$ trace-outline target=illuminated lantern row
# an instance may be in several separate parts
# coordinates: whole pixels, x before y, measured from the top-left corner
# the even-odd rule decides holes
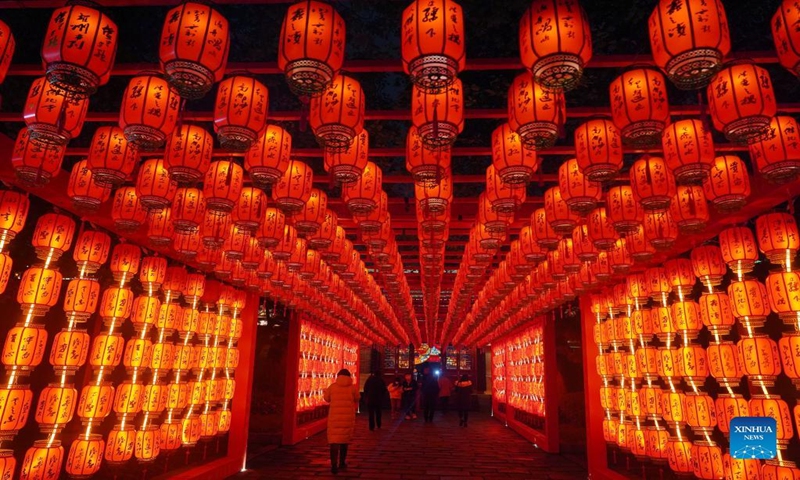
[[[435,91],[447,87],[455,81],[459,72],[464,69],[466,59],[464,22],[462,9],[454,0],[416,0],[403,11],[401,27],[401,48],[404,70],[409,76],[414,85],[425,91]]]
[[[519,35],[520,54],[523,66],[531,70],[534,80],[545,88],[555,90],[568,90],[577,86],[581,79],[584,67],[592,57],[592,45],[590,28],[586,14],[577,2],[566,2],[559,0],[534,0],[520,21]],[[546,24],[551,28],[541,28]]]
[[[289,7],[283,21],[278,43],[278,67],[284,71],[289,88],[299,96],[313,96],[322,94],[342,67],[344,57],[346,30],[344,21],[333,7],[323,2],[312,0],[303,0]]]
[[[191,99],[201,98],[210,91],[214,84],[222,79],[228,59],[230,37],[228,21],[216,10],[210,6],[202,3],[188,1],[167,12],[159,42],[159,56],[160,62],[169,82],[178,92],[182,98]]]

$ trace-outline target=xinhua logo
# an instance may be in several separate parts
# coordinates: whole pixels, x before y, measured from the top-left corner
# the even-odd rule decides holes
[[[736,459],[772,459],[776,457],[777,443],[777,427],[776,420],[771,417],[735,417],[730,422],[730,448],[731,456]]]

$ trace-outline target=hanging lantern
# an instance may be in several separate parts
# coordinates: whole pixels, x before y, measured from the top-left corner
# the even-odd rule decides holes
[[[612,223],[616,232],[622,235],[635,231],[642,223],[644,216],[644,211],[641,205],[635,197],[632,187],[628,186],[617,186],[608,190],[606,198],[606,210],[609,219]]]
[[[695,274],[704,286],[711,287],[720,285],[727,270],[719,247],[711,245],[705,245],[693,248],[691,252],[691,259],[693,270]]]
[[[800,334],[795,333],[785,334],[779,341],[779,349],[784,373],[791,379],[795,386],[800,385]]]
[[[715,156],[713,139],[711,133],[700,120],[692,119],[684,119],[672,123],[664,131],[661,139],[667,165],[672,170],[677,184],[698,184],[704,180],[713,165]]]
[[[183,261],[192,261],[197,255],[201,247],[202,243],[199,233],[196,231],[192,232],[178,232],[173,235],[173,250],[182,257]]]
[[[71,172],[69,182],[67,186],[67,194],[70,198],[73,206],[81,213],[95,213],[99,209],[100,205],[109,199],[111,191],[111,187],[96,183],[96,177],[90,169],[87,160],[82,160],[74,164]]]
[[[283,238],[284,234],[284,228],[286,225],[285,215],[279,210],[271,207],[265,209],[262,222],[260,224],[256,236],[260,244],[266,248],[272,248],[279,244]]]
[[[451,172],[448,170],[439,180],[438,184],[428,185],[415,184],[415,194],[417,202],[425,215],[435,215],[440,214],[448,210],[451,201],[453,197]]]
[[[291,254],[295,247],[297,239],[297,233],[294,227],[290,225],[286,225],[278,243],[270,249],[275,259],[284,262],[290,258]]]
[[[738,211],[745,205],[750,194],[750,181],[746,165],[739,157],[731,155],[716,157],[709,175],[704,181],[703,186],[706,197],[719,213],[732,213]]]
[[[283,174],[277,184],[274,185],[272,192],[272,197],[278,208],[282,210],[286,215],[294,215],[300,212],[304,208],[305,204],[310,198],[313,185],[313,170],[306,164],[297,160],[291,160],[287,169]]]
[[[254,78],[244,75],[234,75],[224,80],[219,84],[216,97],[214,112],[214,129],[218,136],[221,147],[243,152],[247,150],[255,143],[259,136],[265,130],[269,104],[268,89],[260,82]]]
[[[386,222],[388,218],[388,195],[381,189],[378,197],[377,206],[373,211],[366,215],[362,216],[360,215],[353,218],[358,224],[359,228],[363,234],[374,233],[380,230]],[[318,214],[317,222],[320,227],[325,220],[327,209],[323,209]],[[419,206],[417,203],[418,218],[423,217],[419,213]],[[423,224],[423,231],[425,229]]]
[[[545,209],[543,207],[535,210],[531,216],[530,223],[533,235],[539,247],[543,249],[550,250],[557,248],[558,241],[562,238],[554,232]]]
[[[114,187],[121,185],[133,171],[137,162],[135,146],[129,145],[121,129],[117,127],[104,126],[97,129],[93,135],[89,149],[88,163],[96,182],[102,185]]]
[[[588,63],[592,55],[592,45],[590,28],[586,14],[579,4],[557,0],[534,0],[520,21],[519,34],[520,55],[523,65],[531,71],[536,82],[546,89],[557,90],[568,90],[577,86],[581,79],[584,66]]]
[[[644,226],[640,225],[635,231],[626,235],[626,244],[630,254],[634,261],[639,262],[647,262],[651,260],[656,250],[650,242],[645,233]]]
[[[666,86],[663,75],[654,68],[637,68],[624,73],[609,84],[609,92],[612,118],[616,126],[621,132],[623,142],[628,145],[641,146],[647,146],[657,144],[665,127],[669,121],[669,107]]]
[[[2,352],[2,363],[10,370],[19,370],[21,374],[25,374],[39,365],[44,356],[47,339],[47,333],[43,326],[36,324],[27,326],[23,323],[20,323],[8,330]],[[54,305],[45,303],[48,299],[40,297],[40,303],[23,306],[23,313],[32,312],[31,316],[43,316]]]
[[[148,219],[148,230],[147,235],[150,242],[153,246],[163,247],[169,244],[174,235],[174,226],[171,217],[171,208],[165,208],[158,211],[150,212]]]
[[[17,434],[20,429],[24,427],[27,422],[33,401],[33,394],[29,385],[13,384],[0,386],[0,423],[0,434],[5,439],[13,439]]]
[[[509,89],[508,96],[508,123],[511,129],[519,135],[523,144],[530,149],[544,149],[554,145],[566,118],[565,103],[563,92],[546,89],[534,81],[533,77],[528,71],[516,77]]]
[[[538,165],[535,151],[523,145],[518,134],[511,130],[509,124],[505,123],[494,130],[492,134],[492,163],[497,173],[505,184],[516,185],[527,184]]]
[[[36,252],[36,257],[46,262],[47,260],[57,261],[63,253],[71,248],[72,243],[75,231],[75,223],[70,216],[56,213],[49,213],[41,216],[37,221],[31,242]]]
[[[367,131],[363,130],[355,139],[352,144],[340,151],[324,150],[324,169],[331,174],[336,181],[344,185],[348,185],[357,181],[368,161],[369,136]]]
[[[581,216],[585,216],[594,209],[601,198],[602,192],[601,185],[596,182],[590,181],[580,170],[577,160],[573,158],[565,162],[559,167],[558,180],[561,196],[571,211]]]
[[[95,93],[98,87],[106,84],[110,78],[116,55],[118,30],[116,24],[103,12],[93,8],[94,4],[74,3],[53,11],[41,51],[41,56],[46,68],[47,79],[54,87],[67,92],[76,97],[85,98]]]
[[[589,215],[587,219],[588,231],[589,235],[597,249],[605,251],[611,249],[614,245],[618,237],[609,215],[608,216],[606,207],[600,207],[593,210]]]
[[[709,213],[704,193],[702,187],[694,185],[679,185],[675,197],[671,200],[670,212],[677,225],[680,232],[684,234],[694,234],[704,230],[709,220]]]
[[[342,152],[347,149],[353,141],[363,130],[365,102],[363,91],[359,82],[353,78],[342,74],[338,74],[320,96],[312,97],[310,105],[310,114],[309,123],[321,147],[326,150]]]
[[[80,133],[88,110],[88,98],[80,99],[66,96],[64,91],[56,88],[43,77],[39,77],[32,83],[25,101],[23,116],[29,131],[31,140],[41,145],[59,146],[63,147],[73,138],[77,137]]]
[[[588,225],[577,225],[572,232],[572,243],[578,258],[583,262],[590,262],[595,260],[598,256],[598,252],[589,235]]]
[[[760,477],[751,477],[766,480],[797,480],[800,476],[800,468],[797,467],[795,462],[785,461],[781,461],[767,460],[764,464],[760,472],[759,471]]]
[[[759,256],[757,246],[751,230],[746,227],[731,227],[720,232],[719,236],[719,240],[722,257],[733,272],[740,276],[751,271],[755,265]]]
[[[672,247],[678,236],[678,226],[674,221],[672,215],[669,210],[662,212],[645,212],[643,225],[646,238],[656,250],[666,250]]]
[[[500,214],[512,214],[526,201],[526,187],[519,185],[514,185],[506,184],[497,173],[493,165],[486,168],[486,197],[496,212]],[[450,181],[449,173],[447,177],[448,185]]]
[[[417,131],[424,146],[432,150],[445,149],[454,143],[459,133],[463,132],[464,122],[464,110],[463,87],[461,82],[457,77],[452,84],[438,91],[426,92],[414,86],[412,94],[412,122]]]
[[[0,245],[5,246],[5,244],[13,240],[20,231],[24,228],[30,206],[28,196],[24,194],[9,190],[0,190]]]
[[[110,414],[114,397],[114,388],[110,382],[101,382],[103,383],[85,385],[81,391],[77,409],[77,414],[81,421],[85,424],[96,421],[100,422]]]
[[[622,166],[623,160],[622,146],[618,130],[610,120],[602,119],[593,119],[582,124],[575,130],[574,137],[576,157],[580,170],[590,181],[605,182],[612,180],[616,177]]]
[[[253,183],[260,188],[264,188],[268,185],[277,183],[289,166],[292,139],[290,134],[280,127],[275,125],[268,125],[263,135],[259,137],[255,143],[245,154],[244,165]]]
[[[243,231],[254,233],[258,228],[263,217],[263,213],[267,205],[267,199],[266,195],[262,190],[252,187],[243,187],[234,207],[231,216],[235,227]]]
[[[712,334],[719,335],[724,335],[728,333],[735,322],[732,312],[729,298],[725,293],[709,292],[704,292],[699,301],[700,311],[700,316],[704,324]],[[709,356],[711,352],[709,348]]]
[[[774,272],[769,274],[765,282],[768,300],[772,311],[778,314],[785,324],[790,326],[797,325],[800,320],[800,297],[797,296],[800,289],[800,275],[795,272]]]
[[[569,209],[566,203],[562,198],[560,188],[558,187],[551,187],[545,191],[544,198],[544,208],[548,221],[554,232],[558,235],[567,235],[571,234],[576,225],[579,217]]]
[[[669,0],[660,0],[649,19],[649,32],[651,48],[655,62],[678,88],[690,90],[703,87],[721,67],[724,57],[730,52],[730,40],[726,15],[721,1],[688,0],[685,5],[675,4]]]
[[[35,141],[32,136],[32,132],[28,128],[24,128],[19,131],[11,157],[11,163],[17,178],[24,184],[34,186],[43,186],[60,173],[65,150],[65,146],[42,144]]]
[[[10,255],[4,252],[0,252],[0,294],[4,293],[8,285],[9,280],[10,280],[13,261]]]
[[[756,234],[761,252],[765,254],[771,263],[790,267],[800,247],[800,236],[797,225],[793,215],[786,213],[767,213],[756,218]]]
[[[210,6],[199,2],[186,1],[168,12],[164,22],[159,45],[159,55],[161,66],[169,82],[178,92],[183,99],[200,99],[212,88],[213,84],[221,80],[227,63],[229,50],[229,22],[217,11]]]
[[[372,162],[367,162],[360,177],[355,183],[343,186],[342,195],[349,210],[354,216],[367,215],[378,206],[377,201],[382,190],[382,170]]]
[[[205,174],[205,180],[203,184],[203,195],[207,210],[217,213],[227,213],[231,212],[240,196],[243,186],[243,172],[242,168],[231,160],[219,160],[212,163]]]
[[[485,193],[480,193],[478,200],[478,207],[477,220],[479,224],[483,225],[487,232],[505,235],[511,222],[513,222],[513,215],[501,215],[492,209],[491,205],[486,198]],[[440,231],[448,227],[446,221],[445,224],[433,230]]]
[[[35,412],[35,420],[39,426],[41,432],[47,434],[54,434],[59,433],[73,417],[75,405],[77,401],[77,390],[71,385],[62,386],[58,384],[50,384],[42,389],[39,398]]]
[[[797,122],[793,117],[779,115],[772,118],[768,129],[765,134],[749,145],[750,156],[754,164],[754,168],[758,170],[768,181],[780,184],[794,180],[800,173],[800,142],[798,138],[799,129]]]
[[[733,315],[743,323],[755,327],[762,326],[770,312],[766,288],[762,283],[757,280],[748,280],[733,281],[729,284],[727,293],[731,300],[732,310]]]
[[[177,183],[171,179],[163,159],[153,158],[144,161],[141,165],[136,176],[136,192],[144,208],[151,210],[159,210],[167,207],[171,204],[177,189]]]
[[[176,192],[175,196],[172,202],[171,212],[171,216],[174,227],[177,232],[186,233],[196,232],[205,216],[206,206],[203,193],[199,188],[179,188]]]
[[[135,245],[126,243],[119,243],[113,248],[109,265],[109,268],[115,281],[120,282],[124,282],[138,273],[141,261],[141,251],[139,247]]]
[[[616,240],[614,247],[607,251],[608,257],[608,262],[610,267],[615,274],[627,274],[634,263],[627,246],[627,238],[620,238]]]
[[[519,238],[521,251],[529,263],[534,264],[545,260],[546,254],[538,244],[536,235],[532,226],[530,225],[525,225],[520,229]]]
[[[646,155],[635,161],[630,170],[630,180],[634,195],[645,211],[663,211],[668,209],[672,198],[676,192],[675,180],[664,159]]]
[[[35,440],[33,446],[26,451],[22,464],[20,475],[20,479],[53,480],[58,480],[61,476],[61,471],[63,463],[64,451],[60,440]]]
[[[140,75],[132,78],[128,84],[124,93],[120,113],[119,127],[123,129],[124,134],[129,143],[143,150],[156,150],[163,146],[169,136],[174,130],[179,116],[180,98],[175,90],[171,88],[168,82],[159,75]]]
[[[201,181],[209,167],[211,159],[213,144],[213,137],[201,127],[193,125],[184,124],[180,128],[176,128],[168,140],[166,147],[166,153],[164,161],[164,165],[167,169],[171,178],[179,184],[189,184]]]
[[[104,264],[108,257],[110,250],[111,239],[109,235],[99,231],[93,230],[85,230],[78,237],[75,248],[73,252],[73,257],[79,270],[86,274],[91,275],[95,273]]]
[[[124,231],[136,231],[146,220],[147,212],[141,204],[137,195],[134,187],[121,187],[116,191],[112,207],[111,215],[116,227]]]
[[[15,49],[15,39],[11,30],[5,22],[0,22],[0,85],[4,81],[11,63]],[[4,473],[0,468],[0,474]]]
[[[785,0],[781,4],[773,16],[771,22],[772,34],[779,61],[781,65],[796,75],[800,75],[800,44],[800,37],[794,27],[800,17],[800,9],[791,1]],[[13,38],[12,40],[12,52],[13,50]]]
[[[402,57],[404,70],[410,77],[413,84],[424,91],[437,91],[447,87],[455,81],[459,72],[464,69],[466,57],[465,50],[465,26],[461,7],[454,0],[417,0],[404,10],[401,23]]]
[[[775,432],[779,449],[786,449],[794,434],[793,430],[790,410],[786,402],[777,395],[763,394],[756,394],[749,400],[749,406],[750,412],[753,416],[762,417],[772,417],[776,422],[776,430]]]
[[[282,24],[278,47],[278,67],[284,71],[289,88],[298,96],[318,95],[324,92],[342,66],[344,57],[346,29],[344,21],[333,7],[323,2],[311,0],[304,0],[289,7]]]
[[[749,63],[739,63],[723,69],[714,76],[707,88],[709,109],[715,129],[724,133],[727,139],[736,143],[752,143],[768,133],[770,122],[778,110],[769,73],[765,69]]]
[[[319,189],[313,188],[309,199],[298,216],[295,221],[295,227],[300,235],[304,237],[314,234],[317,231],[324,220],[328,202],[327,194]]]

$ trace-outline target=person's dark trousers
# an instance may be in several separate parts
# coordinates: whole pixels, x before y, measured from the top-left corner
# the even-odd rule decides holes
[[[467,425],[468,417],[468,410],[462,409],[463,410],[459,410],[459,424],[465,426]]]
[[[415,411],[415,404],[413,395],[406,394],[402,397],[403,399],[404,411],[406,416],[411,416]]]
[[[330,444],[330,454],[331,466],[332,472],[336,473],[340,468],[342,469],[346,468],[346,457],[348,448],[348,444]],[[338,464],[337,461],[337,456],[338,458]]]
[[[377,426],[380,430],[381,426],[381,420],[382,410],[379,404],[374,405],[370,404],[368,408],[369,428],[371,432]]]
[[[434,417],[437,399],[436,397],[424,397],[423,400],[424,414],[424,418],[426,422],[432,422]]]
[[[448,410],[449,406],[449,396],[444,396],[439,398],[441,398],[441,404],[442,414],[446,414]]]

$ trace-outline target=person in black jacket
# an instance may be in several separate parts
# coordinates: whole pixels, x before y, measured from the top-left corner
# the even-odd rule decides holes
[[[383,401],[388,392],[386,385],[379,371],[373,371],[365,383],[364,388],[364,392],[368,410],[369,426],[370,431],[374,431],[374,427],[381,428],[381,418]]]
[[[440,387],[439,388],[438,378],[430,372],[430,370],[426,368],[423,373],[422,396],[422,400],[424,411],[424,418],[426,423],[432,423],[439,395]]]
[[[416,397],[418,386],[411,373],[407,373],[404,377],[404,380],[402,384],[402,398],[403,408],[405,411],[405,419],[408,420],[417,418],[416,411]]]
[[[467,427],[468,414],[471,404],[471,399],[473,387],[471,382],[466,374],[463,374],[455,384],[455,401],[459,416],[459,425],[463,427]]]

